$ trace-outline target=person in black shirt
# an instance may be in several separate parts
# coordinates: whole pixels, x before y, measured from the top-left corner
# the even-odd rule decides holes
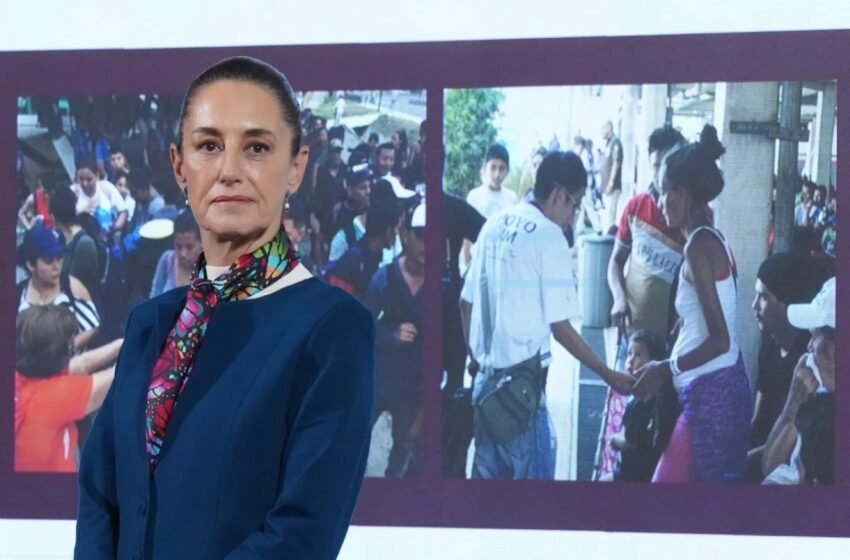
[[[421,473],[422,410],[421,405],[422,373],[422,348],[425,309],[424,290],[425,268],[425,204],[407,208],[400,232],[404,253],[389,265],[379,268],[370,281],[365,304],[376,320],[376,405],[373,423],[383,411],[388,411],[392,418],[392,444],[385,477],[417,476]]]
[[[330,141],[330,147],[327,161],[318,168],[312,199],[312,212],[322,228],[329,226],[329,218],[334,205],[346,199],[346,190],[345,181],[347,168],[342,159],[343,143],[337,138]]]
[[[459,259],[464,240],[474,243],[486,220],[477,210],[460,197],[443,192],[443,260],[445,264],[443,274],[443,363],[445,378],[442,421],[443,425],[443,476],[464,478],[468,451],[472,436],[473,426],[470,389],[464,389],[463,383],[467,351],[458,303],[463,283],[459,266]]]
[[[811,301],[822,283],[822,278],[813,259],[804,254],[787,252],[772,255],[762,263],[758,271],[755,287],[756,295],[752,307],[763,337],[758,359],[757,393],[752,428],[750,459],[753,466],[750,478],[755,481],[762,479],[758,470],[762,448],[785,403],[795,367],[801,355],[806,352],[810,336],[807,331],[795,328],[789,323],[787,316],[787,305]]]

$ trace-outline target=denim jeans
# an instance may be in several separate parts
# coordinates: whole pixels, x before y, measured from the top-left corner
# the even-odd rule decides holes
[[[550,416],[546,407],[544,394],[541,398],[541,404],[534,418],[526,430],[510,441],[503,443],[496,443],[488,438],[481,428],[476,415],[474,417],[475,452],[472,470],[472,478],[554,480],[556,451],[557,444]],[[483,397],[494,389],[500,377],[481,372],[476,376],[473,388],[473,406],[477,405]]]

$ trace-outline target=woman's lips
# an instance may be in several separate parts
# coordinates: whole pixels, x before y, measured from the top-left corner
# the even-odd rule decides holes
[[[248,197],[234,196],[226,196],[224,197],[218,197],[213,199],[213,203],[244,203],[252,201]]]

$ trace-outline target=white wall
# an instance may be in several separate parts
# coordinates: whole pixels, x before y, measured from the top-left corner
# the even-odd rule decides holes
[[[257,0],[216,0],[196,1],[151,0],[129,3],[116,0],[44,1],[38,3],[4,0],[0,9],[0,50],[46,50],[96,48],[144,48],[453,40],[757,31],[850,28],[850,13],[844,0],[814,0],[804,3],[797,0],[717,0],[702,3],[696,12],[691,3],[665,0],[592,0],[587,2],[506,0],[416,0],[357,3],[346,0],[322,0],[318,2],[268,2],[274,9]],[[850,558],[850,539],[819,539],[603,533],[370,528],[354,527],[342,553],[342,560],[497,559],[610,558],[694,559],[741,558],[797,559],[809,557]],[[69,559],[73,542],[73,522],[45,522],[0,520],[0,560]]]

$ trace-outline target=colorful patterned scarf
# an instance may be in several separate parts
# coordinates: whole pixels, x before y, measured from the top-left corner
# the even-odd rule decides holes
[[[199,257],[194,269],[185,305],[176,323],[167,336],[163,349],[153,368],[151,382],[147,393],[146,412],[146,444],[151,471],[155,469],[165,435],[167,426],[177,399],[187,382],[206,331],[207,325],[217,304],[222,301],[244,300],[268,286],[295,268],[299,262],[299,257],[282,228],[276,237],[252,253],[243,255],[232,264],[227,272],[212,280],[206,278],[206,261],[203,252]]]

